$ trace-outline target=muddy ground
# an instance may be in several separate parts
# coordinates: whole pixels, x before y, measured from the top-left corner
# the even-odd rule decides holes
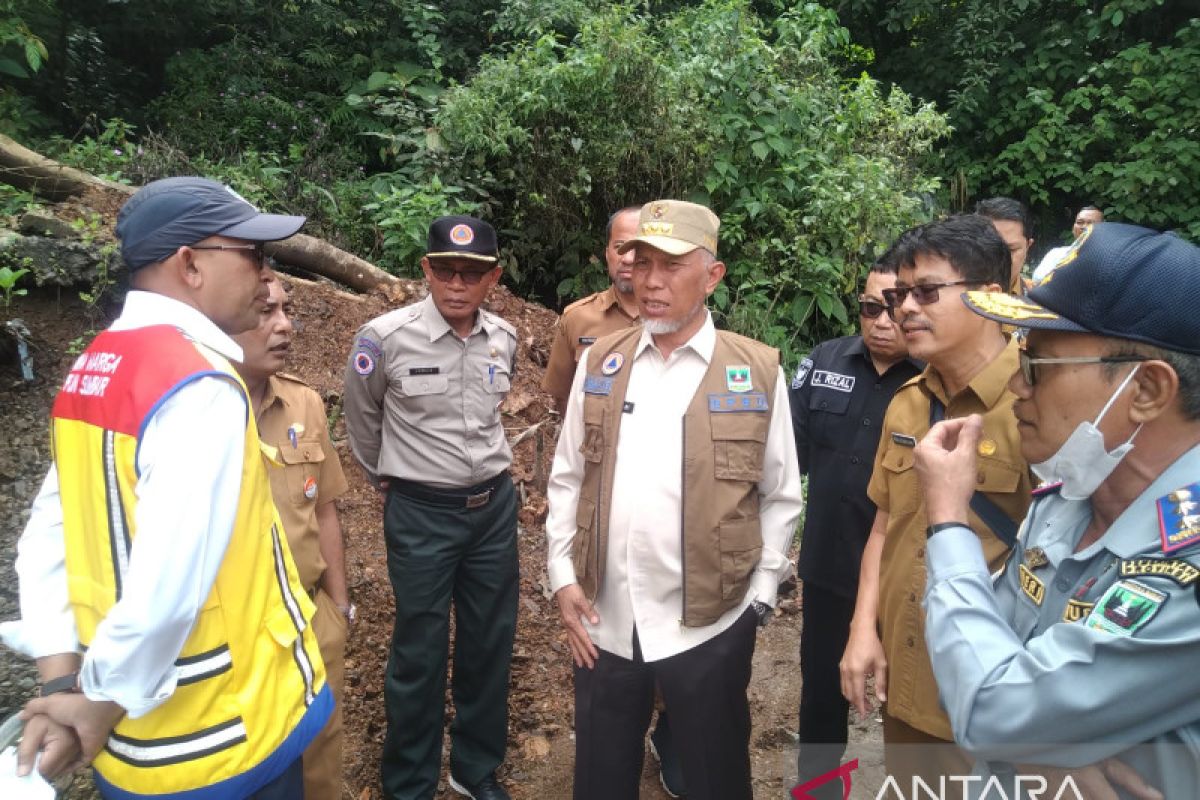
[[[523,499],[520,515],[521,594],[513,670],[509,757],[501,776],[516,800],[553,800],[570,797],[573,754],[570,658],[546,584],[543,524],[546,508],[544,489],[557,431],[549,400],[538,388],[556,315],[552,311],[520,300],[501,287],[490,297],[489,306],[519,328],[520,348],[517,379],[502,412],[510,440],[528,434],[514,449],[514,476]],[[351,634],[347,655],[346,750],[342,798],[370,800],[382,797],[378,787],[378,759],[384,731],[382,676],[390,635],[392,603],[381,530],[381,503],[350,457],[340,410],[341,375],[355,330],[363,321],[420,296],[418,283],[387,294],[350,295],[322,282],[291,280],[297,331],[289,370],[306,380],[325,398],[332,432],[352,488],[338,505],[347,544],[347,571],[360,618]],[[0,620],[17,617],[17,589],[13,566],[15,544],[48,463],[47,416],[55,392],[73,353],[116,309],[86,305],[70,290],[34,290],[0,315],[22,318],[33,336],[37,380],[24,384],[11,361],[0,365]],[[794,782],[796,707],[799,691],[797,656],[800,616],[793,594],[759,636],[750,695],[753,715],[752,755],[756,798],[784,798]],[[17,710],[36,685],[30,663],[0,646],[0,719]],[[873,797],[868,787],[879,785],[879,723],[873,718],[852,727],[852,754],[860,757],[854,796]],[[665,797],[648,756],[643,778],[642,797],[651,800]],[[68,784],[61,796],[77,800],[94,796],[85,775]],[[443,780],[437,797],[455,797]]]

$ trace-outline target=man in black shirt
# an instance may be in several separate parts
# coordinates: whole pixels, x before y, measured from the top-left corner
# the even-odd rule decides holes
[[[859,303],[862,334],[822,342],[802,361],[792,381],[790,399],[800,471],[808,476],[808,500],[798,570],[802,585],[803,621],[800,649],[802,683],[799,716],[798,782],[804,783],[839,767],[848,737],[848,703],[841,694],[839,666],[854,609],[861,556],[876,512],[866,492],[886,410],[895,390],[922,371],[923,364],[908,358],[904,335],[884,311],[883,289],[894,287],[903,235],[870,271]],[[835,781],[812,794],[841,797],[839,783]]]

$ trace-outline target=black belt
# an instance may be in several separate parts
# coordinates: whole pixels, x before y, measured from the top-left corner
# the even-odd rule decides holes
[[[414,481],[393,477],[385,478],[389,483],[389,491],[394,491],[403,496],[446,508],[460,508],[473,509],[482,507],[487,505],[505,480],[510,480],[508,471],[504,470],[492,478],[476,485],[459,489],[434,488]]]

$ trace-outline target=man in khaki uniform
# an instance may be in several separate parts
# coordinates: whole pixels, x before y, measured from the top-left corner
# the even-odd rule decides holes
[[[452,696],[456,714],[451,728],[450,787],[476,800],[509,800],[495,776],[506,752],[508,684],[518,598],[517,501],[510,474],[511,452],[502,426],[500,406],[508,392],[516,361],[517,343],[514,327],[480,307],[501,274],[495,230],[485,222],[465,215],[435,219],[429,230],[427,255],[421,261],[430,294],[426,299],[375,318],[358,331],[346,373],[344,406],[351,448],[371,480],[387,492],[383,526],[396,609],[392,645],[384,686],[388,725],[380,767],[385,796],[391,800],[429,800],[436,792],[440,770],[451,599],[456,610]]]
[[[637,324],[639,319],[632,281],[633,249],[621,253],[617,250],[636,234],[640,206],[622,208],[610,217],[606,230],[605,261],[612,286],[568,305],[557,323],[554,340],[541,387],[554,397],[559,414],[565,412],[568,394],[577,363],[584,350],[600,337]]]
[[[349,488],[328,432],[325,408],[319,395],[299,379],[281,372],[289,349],[293,331],[286,292],[277,277],[269,282],[270,291],[256,328],[233,337],[243,350],[243,360],[237,367],[249,391],[261,439],[273,464],[268,470],[271,491],[301,582],[317,604],[313,627],[337,707],[327,724],[302,755],[306,798],[339,798],[342,792],[344,654],[348,627],[356,612],[349,600],[344,563],[344,543],[334,500]]]
[[[984,434],[979,446],[979,462],[970,523],[994,569],[1003,563],[1030,501],[1031,484],[1012,412],[1014,396],[1006,386],[1017,364],[1017,349],[996,324],[972,313],[959,298],[966,289],[1000,292],[1010,281],[1010,252],[988,219],[975,215],[960,215],[915,229],[902,258],[896,287],[882,291],[890,314],[904,332],[910,355],[928,362],[925,370],[898,390],[886,413],[868,494],[878,508],[863,556],[851,636],[841,663],[843,693],[862,715],[867,712],[865,678],[874,674],[877,697],[883,703],[886,771],[907,788],[916,774],[935,787],[942,776],[970,774],[971,762],[954,744],[949,721],[939,705],[937,689],[925,644],[922,600],[926,578],[924,561],[927,521],[913,459],[915,445],[937,419],[982,414]]]
[[[719,220],[707,207],[665,199],[649,203],[640,211],[638,234],[623,247],[635,249],[633,280],[643,326],[605,336],[588,350],[575,374],[549,486],[548,571],[575,664],[575,800],[631,800],[636,799],[656,681],[662,690],[690,799],[750,800],[750,714],[746,695],[757,626],[769,618],[779,580],[788,568],[786,554],[802,504],[785,381],[774,348],[715,328],[704,303],[726,272],[716,255]]]

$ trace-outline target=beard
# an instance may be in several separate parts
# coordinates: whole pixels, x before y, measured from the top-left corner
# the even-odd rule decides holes
[[[632,279],[626,279],[618,278],[613,281],[613,285],[618,293],[626,295],[632,295],[634,290]]]
[[[705,305],[702,300],[688,313],[681,318],[673,319],[644,319],[643,324],[646,331],[652,335],[669,335],[677,332],[691,323],[698,315],[704,311]]]

